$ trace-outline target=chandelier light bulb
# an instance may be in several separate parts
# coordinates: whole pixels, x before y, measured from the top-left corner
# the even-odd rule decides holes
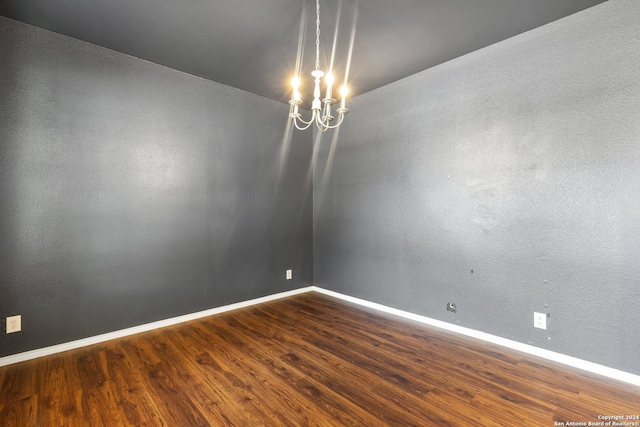
[[[325,77],[325,83],[329,86],[333,85],[334,81],[334,77],[332,73],[330,72],[328,72]]]

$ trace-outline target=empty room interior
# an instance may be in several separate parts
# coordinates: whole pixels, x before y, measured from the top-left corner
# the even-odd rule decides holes
[[[384,0],[92,1],[2,0],[0,8],[0,425],[298,426],[389,425],[436,426],[569,425],[640,426],[640,4],[635,0]]]

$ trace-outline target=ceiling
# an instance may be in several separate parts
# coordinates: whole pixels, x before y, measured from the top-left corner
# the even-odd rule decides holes
[[[303,55],[303,99],[307,100],[315,54],[315,1],[309,0],[1,0],[0,15],[30,24],[266,97],[285,102],[291,97],[289,82],[295,70],[299,50]],[[321,0],[321,69],[325,69],[335,49],[334,73],[340,85],[348,68],[350,95],[358,95],[420,71],[603,2],[605,0]]]

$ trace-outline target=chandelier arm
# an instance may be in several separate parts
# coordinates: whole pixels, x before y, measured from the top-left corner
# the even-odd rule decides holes
[[[309,121],[305,121],[299,113],[291,115],[289,116],[294,119],[293,120],[295,127],[299,130],[305,130],[309,128],[314,122],[316,122],[317,113],[315,110],[312,112],[312,116]],[[302,122],[305,125],[301,127],[298,125],[298,121]]]
[[[330,129],[334,129],[338,127],[342,122],[343,118],[344,115],[341,113],[339,118],[339,122],[335,125],[330,125],[330,124],[332,120],[333,122],[334,118],[333,116],[328,117],[326,116],[322,117],[322,118],[318,116],[316,122],[316,124],[318,128],[321,132],[325,132]]]
[[[313,123],[314,122],[308,122],[310,123],[304,122],[301,118],[300,120],[307,125],[302,127],[298,125],[298,122],[296,118],[294,118],[293,121],[295,127],[299,130],[303,131],[309,128]]]
[[[308,125],[314,123],[315,118],[313,115],[310,121],[305,121],[299,113],[297,116],[293,116],[294,120],[302,122],[304,125]]]
[[[327,128],[325,123],[319,114],[316,118],[315,122],[318,129],[322,132],[326,132]]]
[[[329,125],[328,123],[325,125],[324,126],[328,129],[334,129],[340,126],[342,123],[344,119],[345,115],[344,113],[340,113],[339,115],[338,122],[334,125]]]
[[[320,132],[324,133],[325,132],[329,129],[324,123],[320,123],[316,122],[316,126]]]

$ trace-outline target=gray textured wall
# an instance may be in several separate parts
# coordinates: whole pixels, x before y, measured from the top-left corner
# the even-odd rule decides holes
[[[0,318],[21,313],[24,332],[8,335],[0,332],[0,356],[85,337],[308,285],[312,282],[312,205],[310,173],[312,139],[308,133],[293,133],[293,141],[286,139],[286,105],[0,17]],[[294,268],[294,280],[285,282],[286,268]]]
[[[314,284],[329,289],[634,373],[640,373],[640,6],[636,0],[614,0],[360,96],[352,101],[350,116],[332,144],[332,135],[324,135],[314,175]],[[548,330],[533,329],[533,311],[549,312]],[[445,311],[447,301],[457,303],[458,314]]]

